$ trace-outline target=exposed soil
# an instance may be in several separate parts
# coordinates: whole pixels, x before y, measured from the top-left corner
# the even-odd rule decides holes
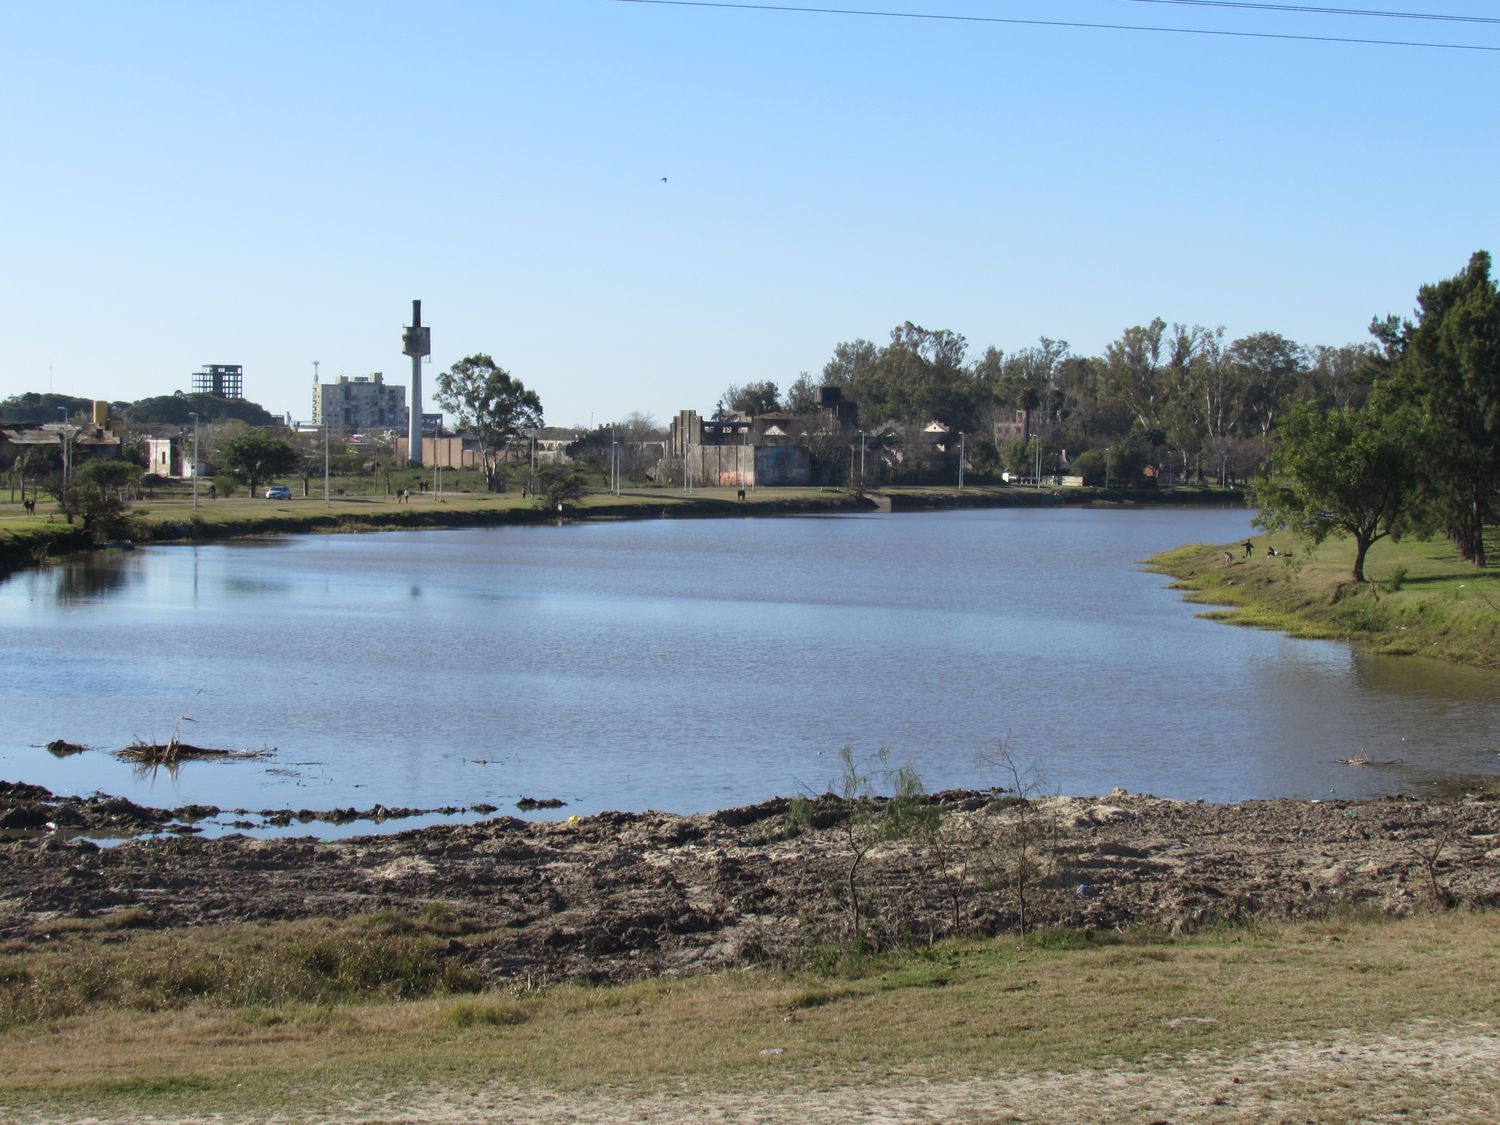
[[[622,980],[652,974],[690,973],[749,962],[795,960],[812,944],[847,934],[853,918],[846,895],[851,839],[843,805],[828,797],[811,805],[811,826],[789,828],[786,800],[699,816],[610,813],[578,820],[534,823],[508,818],[344,840],[164,837],[105,848],[54,830],[0,844],[0,938],[43,941],[54,919],[145,907],[160,928],[357,914],[387,909],[416,914],[434,902],[447,903],[469,922],[470,935],[448,951],[489,978]],[[1028,804],[957,791],[932,798],[946,812],[946,843],[940,848],[903,841],[875,847],[856,874],[864,925],[876,937],[1012,931],[1019,923],[1014,861],[1022,853],[1017,826],[1028,828],[1024,855],[1042,871],[1026,881],[1028,924],[1106,929],[1138,923],[1186,929],[1219,920],[1308,917],[1346,906],[1397,915],[1434,902],[1469,908],[1500,905],[1500,801],[1485,797],[1311,802],[1280,800],[1214,806],[1116,792],[1102,798],[1055,798]],[[0,783],[0,826],[48,801],[94,823],[149,830],[175,818],[114,797],[62,803],[37,787]]]

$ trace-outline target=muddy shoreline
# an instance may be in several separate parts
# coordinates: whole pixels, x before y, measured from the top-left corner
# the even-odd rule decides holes
[[[347,839],[161,836],[104,847],[57,829],[15,830],[0,845],[0,939],[43,944],[59,919],[98,919],[124,911],[158,929],[187,932],[197,926],[363,915],[386,909],[416,916],[438,902],[464,919],[466,932],[447,952],[491,981],[579,979],[621,981],[648,975],[693,973],[746,964],[796,964],[814,950],[846,942],[853,927],[848,891],[853,843],[879,805],[852,807],[831,797],[799,804],[781,799],[710,814],[608,813],[581,819],[533,822],[507,817]],[[1271,800],[1215,805],[1117,792],[1098,798],[1000,799],[995,793],[949,792],[928,799],[942,817],[939,836],[879,842],[855,870],[863,934],[875,943],[1016,931],[1023,899],[1028,924],[1103,931],[1144,925],[1176,930],[1253,919],[1307,918],[1348,909],[1396,916],[1428,908],[1483,909],[1500,905],[1500,800],[1487,796],[1330,801]],[[10,783],[0,790],[0,825],[19,808],[47,800],[104,830],[150,832],[179,821],[182,810],[149,810],[119,798],[54,798],[43,789]]]

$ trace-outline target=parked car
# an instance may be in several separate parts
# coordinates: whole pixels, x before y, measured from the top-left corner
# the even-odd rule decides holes
[[[287,486],[274,486],[267,489],[264,494],[266,499],[277,500],[288,500],[292,498],[292,490]]]

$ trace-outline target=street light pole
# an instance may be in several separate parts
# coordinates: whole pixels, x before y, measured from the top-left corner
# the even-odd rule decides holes
[[[963,432],[959,432],[960,444],[958,470],[958,486],[961,490],[964,486],[965,436]]]
[[[325,442],[324,489],[325,506],[330,505],[330,495],[329,482],[330,472],[330,457],[329,452],[330,442],[328,421],[325,414],[324,420]]]
[[[192,477],[192,505],[195,510],[198,506],[198,476],[199,454],[199,412],[189,412],[193,420],[193,454]]]

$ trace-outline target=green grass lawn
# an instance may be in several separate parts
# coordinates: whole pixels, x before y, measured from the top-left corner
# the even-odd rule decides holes
[[[1463,560],[1446,539],[1380,540],[1371,549],[1365,563],[1366,584],[1352,581],[1354,549],[1350,539],[1331,539],[1316,547],[1288,533],[1255,535],[1253,554],[1245,558],[1242,543],[1185,546],[1150,559],[1152,568],[1173,576],[1192,601],[1230,607],[1204,615],[1232,623],[1280,630],[1298,636],[1350,640],[1389,654],[1416,654],[1485,667],[1500,667],[1500,571],[1478,569]],[[1491,528],[1486,537],[1491,556],[1500,559],[1500,533]],[[1268,546],[1278,550],[1278,558],[1265,555]]]

